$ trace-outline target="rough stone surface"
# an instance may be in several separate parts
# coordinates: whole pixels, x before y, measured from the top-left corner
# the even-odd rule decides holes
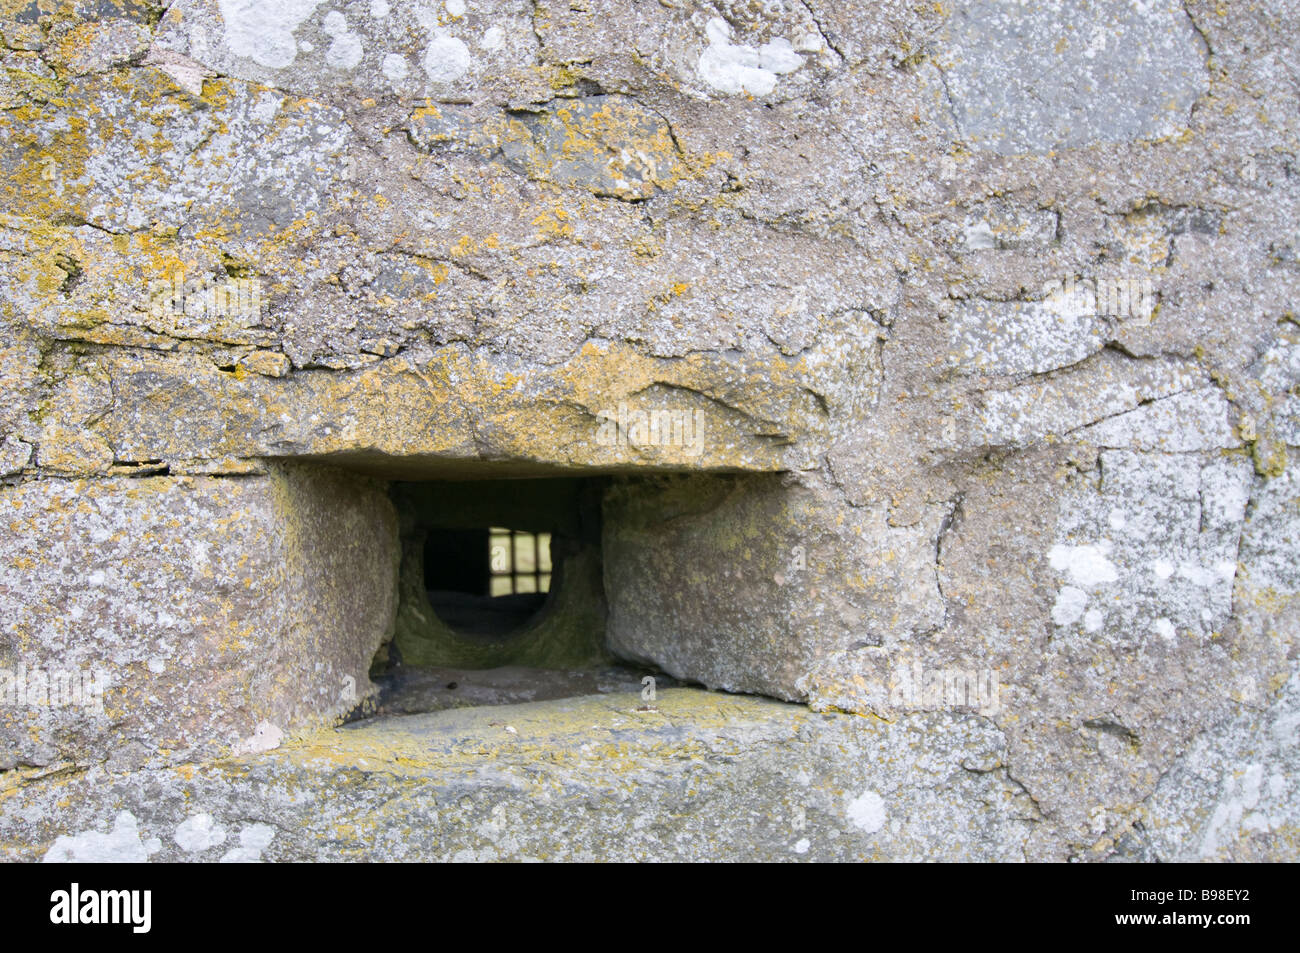
[[[263,754],[178,768],[109,773],[101,769],[55,778],[23,777],[0,781],[0,856],[7,860],[239,861],[366,860],[490,861],[495,860],[1016,860],[1037,816],[1031,799],[1004,771],[1000,734],[981,720],[935,714],[892,725],[848,715],[821,715],[772,701],[674,689],[661,694],[654,711],[639,711],[639,695],[612,695],[391,718],[311,737]],[[71,798],[72,809],[52,810],[59,798]]]
[[[1118,1],[1046,4],[1016,0],[974,0],[957,5],[937,44],[936,65],[942,73],[946,98],[958,128],[973,144],[1002,153],[1039,152],[1103,142],[1163,137],[1184,129],[1193,103],[1209,88],[1206,42],[1185,6],[1175,0],[1161,0],[1139,5]]]
[[[1142,845],[1145,854],[1161,860],[1186,861],[1213,859],[1255,862],[1294,856],[1300,843],[1300,799],[1296,797],[1297,753],[1300,748],[1300,675],[1293,675],[1273,705],[1262,711],[1246,711],[1216,726],[1198,739],[1161,781],[1146,806],[1147,843]]]
[[[661,665],[668,673],[731,691],[763,693],[792,700],[808,700],[804,676],[864,647],[922,640],[942,627],[945,611],[938,583],[935,542],[952,507],[922,503],[905,521],[892,520],[887,507],[846,507],[831,488],[791,487],[778,477],[744,479],[669,477],[650,487],[631,480],[611,492],[605,503],[605,585],[610,597],[609,642],[615,652]]]
[[[291,730],[315,727],[349,712],[370,689],[366,671],[379,643],[391,634],[396,569],[395,522],[388,500],[357,478],[287,469],[263,476],[122,478],[98,481],[49,479],[0,490],[6,529],[0,551],[0,768],[185,759],[238,746],[267,746]],[[90,692],[81,694],[54,687],[55,678],[71,678]],[[29,704],[14,705],[20,688]]]
[[[602,856],[649,856],[1296,859],[1295,669],[1300,629],[1300,86],[1300,3],[959,0],[949,3],[470,0],[291,0],[0,0],[0,667],[101,666],[117,674],[101,713],[45,703],[0,706],[4,850],[14,857]],[[562,765],[531,744],[514,749],[508,781],[447,761],[333,777],[301,759],[335,745],[368,762],[440,725],[472,747],[488,736],[477,715],[441,713],[294,740],[366,698],[368,667],[425,582],[401,544],[389,481],[604,477],[602,552],[568,599],[605,618],[606,651],[689,683],[785,700],[733,703],[762,745],[738,754],[722,721],[684,712],[680,729],[624,725],[635,790],[598,765],[604,738],[556,701],[528,711],[538,739],[564,733]],[[799,772],[847,794],[806,806],[828,826],[790,839],[777,777]],[[706,766],[714,799],[689,806],[680,755]],[[560,821],[523,797],[532,770],[554,779]],[[336,816],[291,801],[297,788],[343,797]],[[266,790],[216,759],[238,748]],[[397,797],[444,774],[449,795]],[[439,834],[410,838],[422,813],[438,817]]]

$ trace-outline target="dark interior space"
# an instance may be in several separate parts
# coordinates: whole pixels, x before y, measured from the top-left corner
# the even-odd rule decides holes
[[[572,665],[603,659],[605,610],[600,553],[602,479],[538,479],[396,482],[390,492],[401,521],[402,549],[399,610],[392,657],[406,665],[437,665],[487,668],[502,665]]]
[[[489,529],[485,527],[476,529],[439,529],[430,532],[425,542],[424,561],[425,588],[474,595],[489,595],[490,572],[489,547]]]
[[[532,533],[497,527],[468,529],[429,529],[424,544],[424,582],[433,611],[449,626],[465,637],[504,637],[527,623],[546,603],[551,575],[551,533]]]

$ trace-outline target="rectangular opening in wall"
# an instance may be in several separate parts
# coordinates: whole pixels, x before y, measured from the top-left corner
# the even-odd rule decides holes
[[[540,478],[526,479],[392,482],[389,492],[398,514],[401,543],[398,608],[393,638],[377,654],[371,677],[381,688],[377,713],[402,713],[613,692],[639,692],[646,673],[671,682],[653,668],[625,666],[607,651],[605,633],[607,611],[601,554],[601,509],[605,478]]]

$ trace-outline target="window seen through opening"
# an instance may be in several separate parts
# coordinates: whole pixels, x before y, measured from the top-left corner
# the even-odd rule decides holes
[[[490,596],[499,596],[524,593],[545,593],[549,591],[551,579],[550,533],[532,533],[495,527],[489,530]]]

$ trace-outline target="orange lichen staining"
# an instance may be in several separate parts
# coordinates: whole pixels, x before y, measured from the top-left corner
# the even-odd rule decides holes
[[[560,239],[571,239],[574,235],[574,229],[569,220],[570,216],[567,210],[561,207],[557,206],[545,210],[532,220],[532,225],[536,227],[538,236],[542,241],[550,241]]]

